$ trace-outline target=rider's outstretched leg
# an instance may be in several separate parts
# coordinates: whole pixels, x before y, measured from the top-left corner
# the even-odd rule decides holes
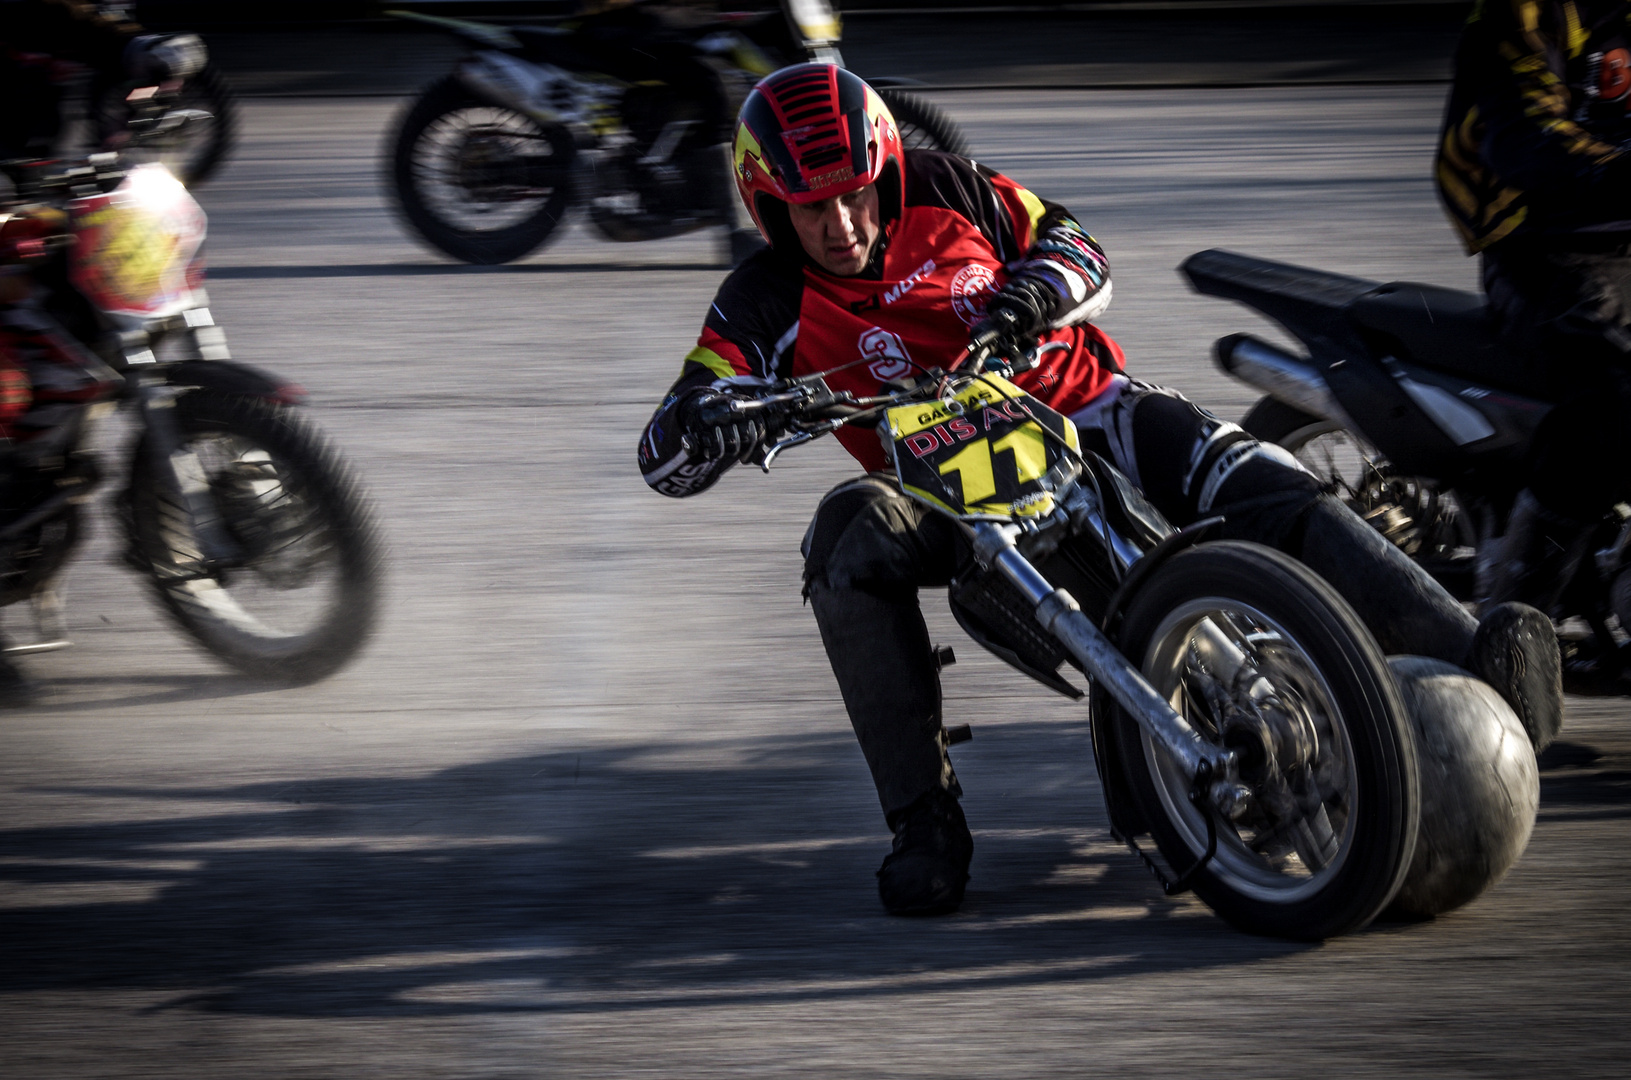
[[[1561,664],[1554,632],[1546,615],[1522,605],[1503,605],[1477,620],[1423,569],[1329,493],[1281,447],[1256,441],[1237,425],[1223,422],[1173,391],[1128,380],[1102,404],[1075,416],[1087,445],[1108,453],[1175,525],[1214,515],[1225,516],[1224,535],[1276,547],[1303,562],[1328,582],[1353,607],[1385,653],[1423,655],[1465,667],[1489,683],[1513,706],[1539,749],[1555,735],[1562,717]]]
[[[972,840],[957,799],[962,794],[946,752],[937,664],[917,599],[917,586],[943,584],[952,576],[959,555],[954,532],[931,518],[882,478],[866,477],[844,484],[825,497],[805,538],[806,591],[849,715],[895,840],[878,874],[880,899],[894,914],[939,914],[956,910],[962,899],[972,853]]]

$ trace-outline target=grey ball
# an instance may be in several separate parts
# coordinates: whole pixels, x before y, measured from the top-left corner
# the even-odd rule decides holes
[[[1407,878],[1385,915],[1403,919],[1430,918],[1466,904],[1503,878],[1523,852],[1533,829],[1539,802],[1538,765],[1530,742],[1515,712],[1489,685],[1454,665],[1423,657],[1399,656],[1387,661],[1401,690],[1415,730],[1421,785],[1421,812],[1416,850]]]

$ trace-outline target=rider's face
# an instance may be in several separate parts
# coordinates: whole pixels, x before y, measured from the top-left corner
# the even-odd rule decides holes
[[[811,203],[788,205],[791,221],[807,254],[823,269],[837,276],[851,276],[859,273],[867,264],[880,235],[879,200],[875,185],[868,185],[853,192]]]

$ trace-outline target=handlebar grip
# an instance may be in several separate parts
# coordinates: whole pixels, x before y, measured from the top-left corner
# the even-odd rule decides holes
[[[704,402],[697,408],[696,418],[700,423],[711,426],[726,422],[743,412],[741,399],[721,395],[715,399]]]

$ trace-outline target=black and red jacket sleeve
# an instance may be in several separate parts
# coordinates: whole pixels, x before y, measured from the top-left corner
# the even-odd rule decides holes
[[[699,493],[711,486],[734,462],[689,457],[682,444],[681,412],[687,401],[711,389],[736,385],[758,386],[788,373],[797,332],[803,279],[802,270],[764,249],[743,263],[723,282],[708,312],[697,345],[685,358],[680,376],[661,403],[643,433],[637,456],[642,474],[653,490],[677,498]]]
[[[1046,283],[1057,299],[1049,322],[1054,329],[1093,319],[1103,312],[1111,300],[1110,266],[1102,248],[1063,206],[1040,198],[1007,177],[969,159],[934,151],[911,151],[907,203],[940,205],[957,211],[980,229],[1003,259],[1013,276],[1024,276]]]

